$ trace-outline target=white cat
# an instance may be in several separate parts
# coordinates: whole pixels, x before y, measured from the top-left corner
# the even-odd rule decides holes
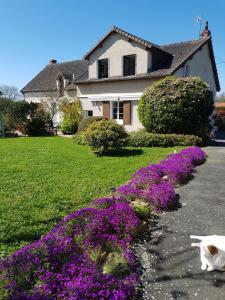
[[[197,239],[201,241],[202,242],[196,243],[192,243],[191,246],[194,247],[200,247],[200,257],[202,265],[201,264],[201,269],[203,270],[212,271],[214,270],[225,271],[225,236],[214,235],[208,236],[197,236],[191,235],[190,238],[193,239]]]

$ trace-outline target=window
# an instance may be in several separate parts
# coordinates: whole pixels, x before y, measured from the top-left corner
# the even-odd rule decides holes
[[[91,110],[85,110],[85,118],[90,117],[94,116],[93,115],[93,111]]]
[[[108,78],[108,59],[100,59],[102,60],[98,60],[98,77],[99,79],[104,78]]]
[[[184,77],[186,77],[190,76],[190,65],[188,65],[186,64],[184,68]]]
[[[123,61],[124,71],[123,69],[124,76],[135,75],[135,55],[127,55],[129,56],[124,56],[124,63]]]
[[[116,120],[123,120],[123,102],[113,102],[112,109],[112,118]]]

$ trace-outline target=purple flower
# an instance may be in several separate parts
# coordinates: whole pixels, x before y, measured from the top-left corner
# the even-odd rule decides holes
[[[201,164],[206,160],[207,156],[206,153],[199,147],[193,146],[184,149],[180,151],[180,155],[185,158],[189,158],[194,166]]]
[[[193,166],[190,158],[187,158],[182,156],[178,153],[179,154],[174,154],[169,156],[166,160],[161,161],[160,164],[164,172],[164,174],[168,176],[168,181],[174,185],[178,184],[182,184],[186,182],[190,176],[193,170]]]
[[[137,198],[142,198],[144,194],[143,195],[143,190],[141,188],[137,188],[133,182],[132,181],[128,183],[119,187],[117,190],[117,193],[121,196],[122,196],[129,201],[133,200]]]
[[[175,197],[175,193],[174,188],[172,184],[168,182],[162,182],[158,184],[154,184],[146,188],[145,193],[146,198],[154,208],[158,211],[164,210],[168,209],[170,205],[174,202]]]

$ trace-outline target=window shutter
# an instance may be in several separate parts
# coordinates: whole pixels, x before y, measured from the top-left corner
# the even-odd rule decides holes
[[[123,103],[123,123],[124,125],[128,125],[131,124],[131,101],[126,101],[124,102]]]
[[[109,119],[110,119],[110,105],[109,101],[104,101],[103,104],[103,114],[104,118]]]

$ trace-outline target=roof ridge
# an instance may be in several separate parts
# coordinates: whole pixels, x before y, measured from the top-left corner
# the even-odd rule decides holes
[[[177,42],[166,44],[160,45],[160,47],[172,46],[173,45],[177,45],[193,42],[204,42],[208,39],[210,38],[208,37],[206,38],[196,39],[183,41]]]
[[[116,26],[113,26],[113,29],[117,31],[118,30],[123,32],[131,36],[143,41],[144,42],[160,48],[160,46],[143,38],[134,34],[128,32]]]
[[[49,65],[49,64],[46,66],[51,66],[63,64],[75,62],[79,62],[83,61],[86,62],[86,60],[85,59],[82,59],[78,60],[72,60],[60,62],[58,63],[59,62],[52,64]]]
[[[98,41],[99,42],[87,52],[84,57],[85,59],[88,58],[91,53],[100,45],[114,32],[115,32],[132,40],[137,43],[141,44],[141,45],[149,48],[154,47],[159,49],[160,50],[166,52],[169,56],[170,54],[170,53],[163,49],[158,45],[151,42],[140,37],[130,33],[118,27],[114,26],[113,26],[108,33],[107,33]]]

